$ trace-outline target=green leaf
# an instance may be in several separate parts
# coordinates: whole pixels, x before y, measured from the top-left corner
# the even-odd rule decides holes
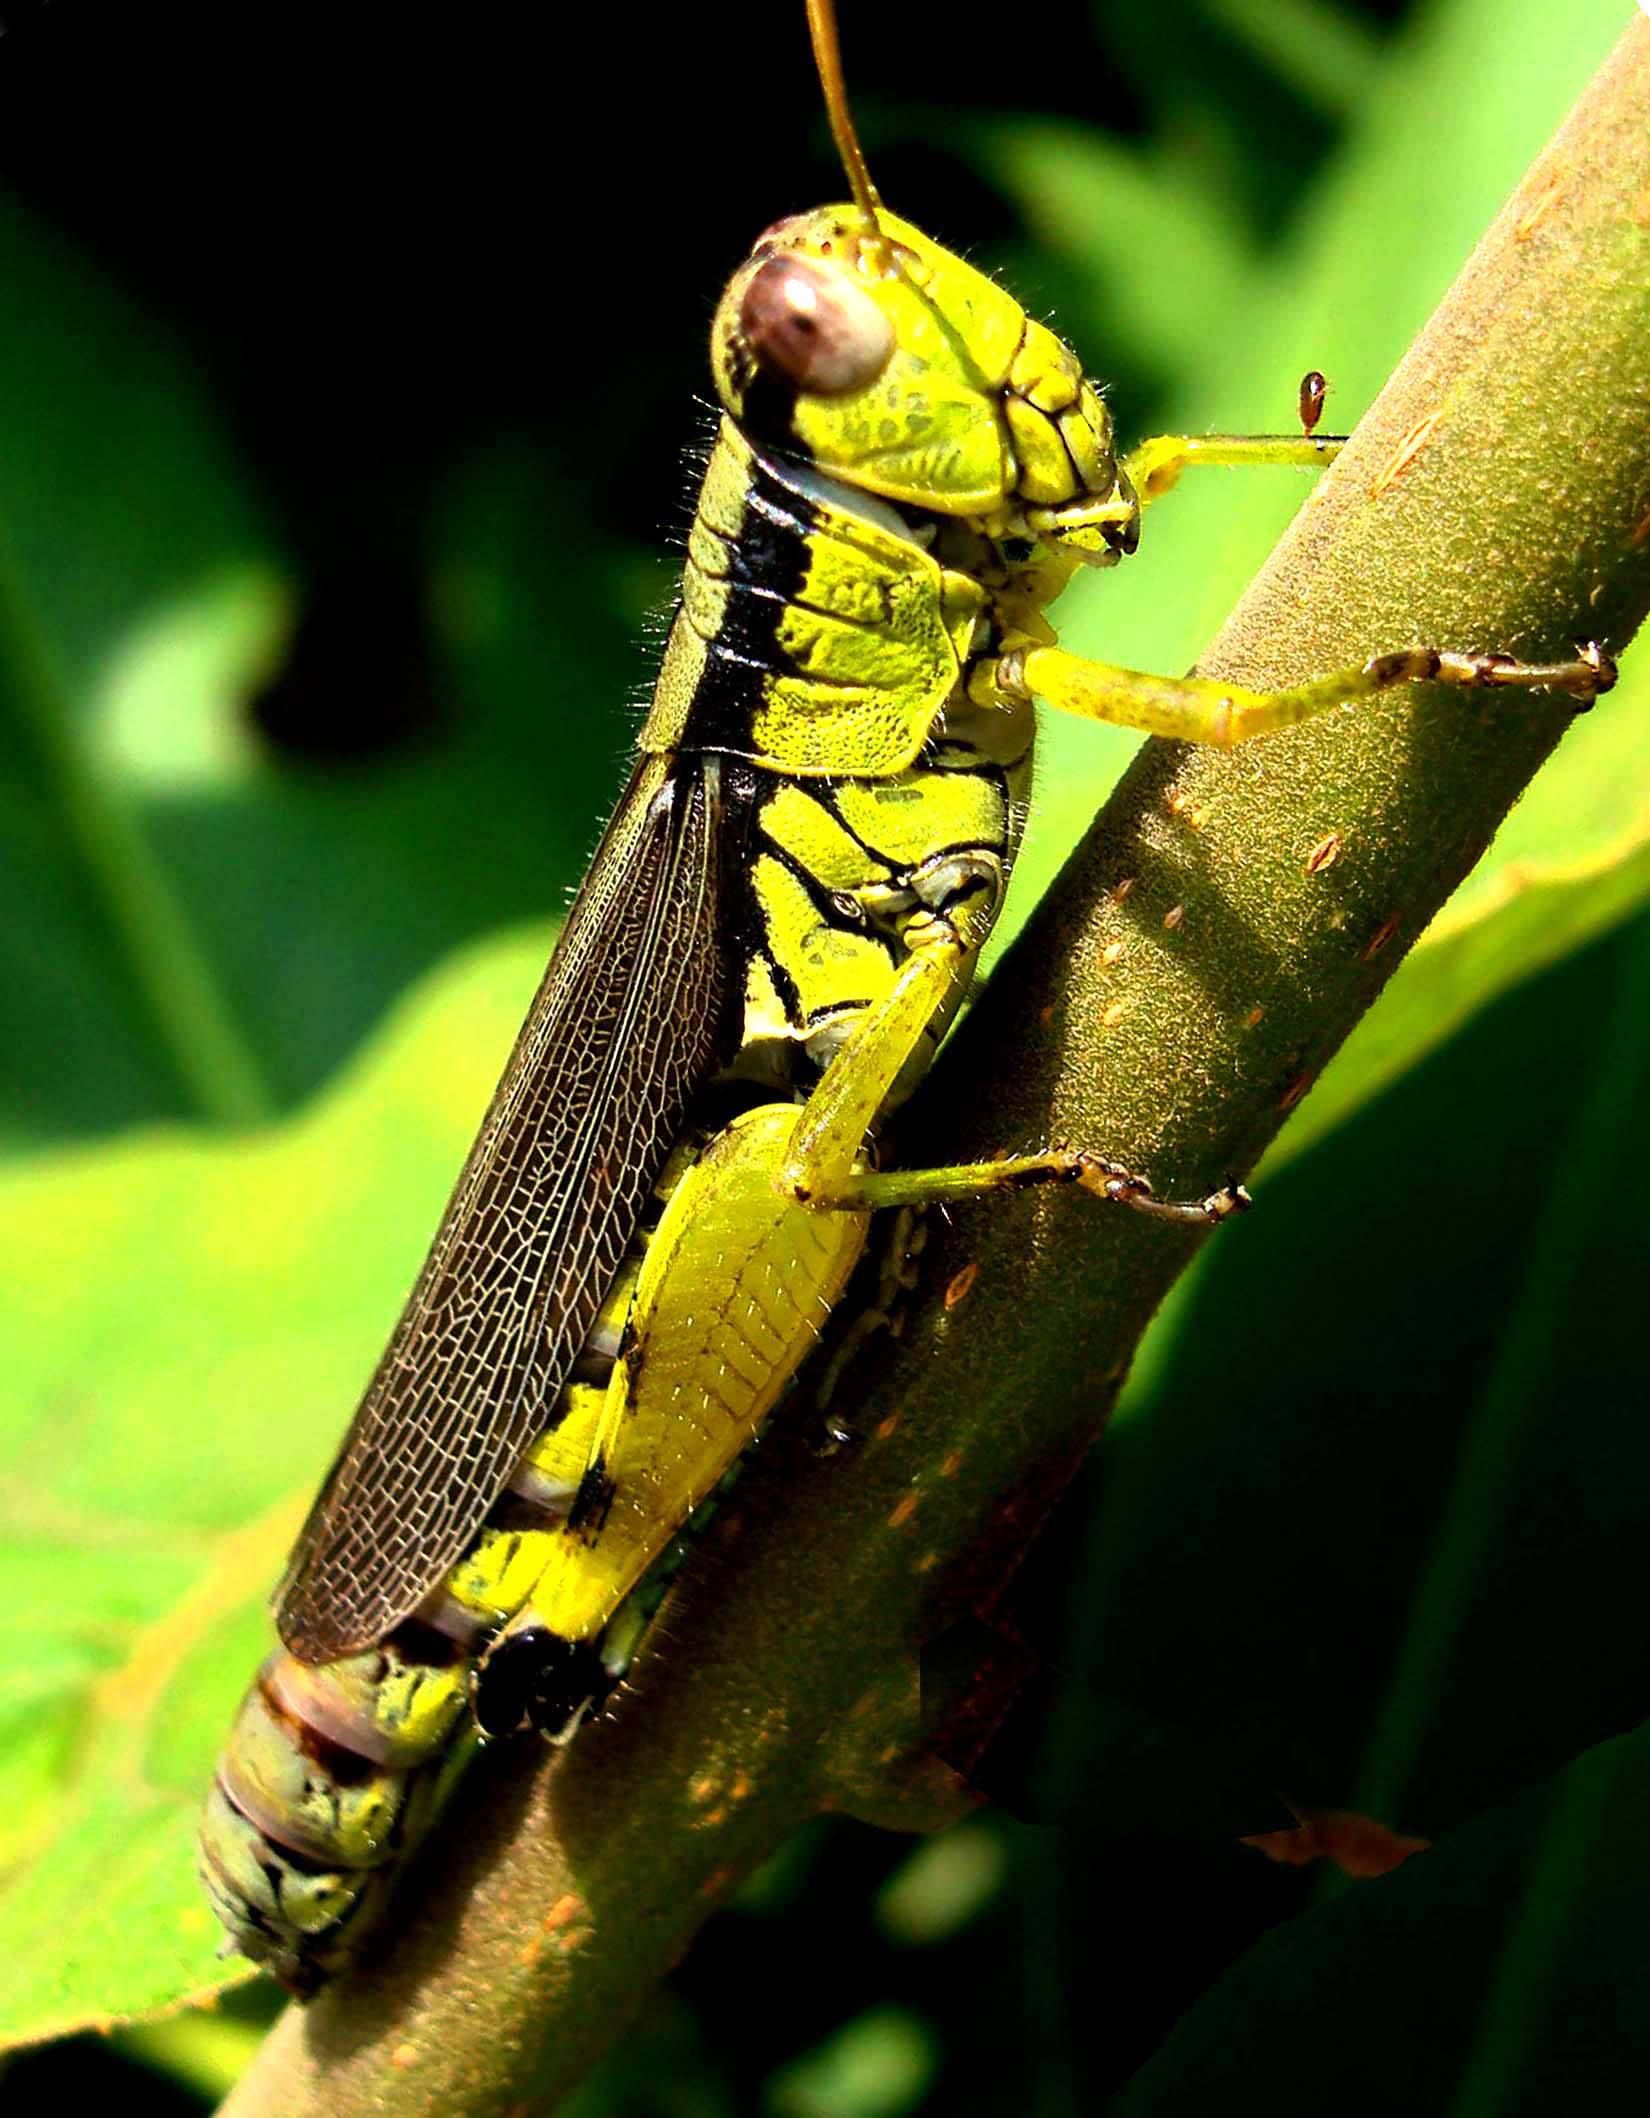
[[[0,1677],[0,1796],[8,1874],[0,1899],[0,2044],[135,2015],[221,1985],[217,1931],[194,1880],[194,1818],[236,1700],[272,1640],[264,1602],[347,1411],[371,1366],[537,979],[543,939],[502,942],[445,968],[314,1111],[264,1133],[218,1143],[160,1130],[108,1148],[45,1153],[0,1176],[0,1274],[16,1295],[0,1430],[0,1582],[16,1641]]]

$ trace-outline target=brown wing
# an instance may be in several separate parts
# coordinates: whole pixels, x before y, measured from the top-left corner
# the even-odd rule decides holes
[[[302,1660],[321,1663],[377,1642],[416,1606],[461,1555],[522,1454],[544,1426],[622,1258],[695,1090],[723,1059],[737,1029],[720,907],[721,784],[714,761],[643,759],[603,838],[404,1312],[290,1560],[276,1608],[282,1639]]]

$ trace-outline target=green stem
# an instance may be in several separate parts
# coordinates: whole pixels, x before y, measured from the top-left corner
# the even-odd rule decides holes
[[[281,2024],[227,2108],[236,2115],[488,2114],[566,2091],[618,2034],[734,1882],[821,1805],[925,1829],[968,1798],[920,1749],[916,1660],[920,1644],[995,1595],[1108,1411],[1143,1329],[1199,1239],[1048,1194],[956,1211],[932,1232],[908,1329],[853,1374],[863,1442],[825,1463],[775,1433],[747,1472],[735,1523],[687,1573],[613,1714],[530,1774],[507,1750],[485,1758],[403,1901],[409,1922],[384,1955]],[[1441,696],[1419,688],[1233,755],[1148,744],[912,1107],[899,1144],[911,1166],[982,1156],[1005,1144],[1064,1137],[1148,1171],[1164,1194],[1195,1195],[1250,1166],[1494,831],[1567,723],[1553,700]],[[1638,21],[1526,182],[1202,664],[1204,672],[1263,685],[1408,644],[1495,645],[1528,655],[1566,653],[1577,636],[1624,644],[1650,607],[1650,540],[1633,541],[1650,491],[1650,164],[1650,22]],[[1530,328],[1582,312],[1585,326]]]

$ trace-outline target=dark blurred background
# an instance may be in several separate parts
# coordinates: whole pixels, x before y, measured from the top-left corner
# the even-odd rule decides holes
[[[1640,1066],[1650,933],[1631,922],[1509,996],[1275,1182],[1237,1270],[1215,1260],[1027,1574],[1017,1615],[1052,1674],[992,1766],[1005,1806],[924,1849],[843,1824],[806,1833],[716,1924],[578,2109],[650,2117],[898,2118],[898,2113],[1278,2110],[1561,2111],[1639,2101],[1646,2077],[1635,1818],[1610,1779],[1542,1916],[1546,1996],[1505,1976],[1566,1792],[1548,1774],[1637,1721],[1644,1705],[1642,1214],[1619,1215],[1611,1173],[1633,1188],[1650,1127]],[[19,407],[60,446],[0,473],[19,571],[36,582],[71,675],[106,654],[130,611],[204,569],[256,581],[229,736],[155,718],[135,684],[99,722],[219,976],[224,1049],[196,1076],[96,894],[29,807],[47,772],[26,734],[0,772],[16,887],[0,917],[0,968],[17,1020],[0,1045],[0,1130],[25,1152],[96,1143],[162,1117],[233,1123],[294,1110],[332,1080],[412,982],[473,937],[557,911],[592,842],[649,675],[645,623],[666,601],[705,409],[704,336],[720,281],[766,222],[839,193],[796,6],[761,0],[525,19],[525,9],[103,7],[0,4],[0,259],[11,256]],[[1395,0],[1050,0],[1030,18],[980,7],[842,3],[848,72],[879,186],[899,211],[1009,276],[1030,310],[1076,319],[1130,433],[1175,414],[1184,383],[1106,248],[1061,241],[1059,203],[1028,202],[1025,153],[1080,127],[1142,171],[1179,170],[1200,233],[1161,273],[1196,280],[1217,229],[1234,273],[1287,250],[1355,154],[1366,88],[1484,11]],[[211,2021],[50,2048],[12,2066],[8,2109],[74,2096],[179,2113],[204,2108],[271,2004],[256,1991]],[[1357,1896],[1234,1842],[1290,1821],[1278,1798],[1351,1807],[1377,1788],[1405,1827],[1431,1836],[1511,1802],[1379,1917],[1349,1910]],[[1580,1169],[1556,1240],[1506,1139],[1515,1131]],[[1413,1593],[1451,1566],[1447,1652],[1415,1648]],[[1313,1907],[1314,1939],[1281,1961],[1250,1953],[1277,1924]],[[1529,2017],[1517,2067],[1486,2042],[1513,1994]],[[1462,1531],[1452,1511],[1478,1449],[1492,1469],[1468,1495],[1499,1527]],[[1572,1954],[1577,1881],[1606,1873]],[[133,431],[111,468],[106,409],[118,400]],[[1218,334],[1185,356],[1220,379]]]

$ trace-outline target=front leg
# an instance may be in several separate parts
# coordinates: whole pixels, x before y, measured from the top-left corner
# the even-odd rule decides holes
[[[1303,433],[1292,435],[1162,435],[1143,441],[1123,459],[1122,468],[1144,507],[1173,489],[1186,469],[1196,466],[1325,468],[1340,452],[1347,437]]]
[[[1347,438],[1305,432],[1294,435],[1165,435],[1146,440],[1122,460],[1115,489],[1104,495],[1087,494],[1063,504],[1027,507],[1023,520],[1035,534],[1090,554],[1131,552],[1136,548],[1141,511],[1175,487],[1184,471],[1195,466],[1324,468],[1339,454]]]

